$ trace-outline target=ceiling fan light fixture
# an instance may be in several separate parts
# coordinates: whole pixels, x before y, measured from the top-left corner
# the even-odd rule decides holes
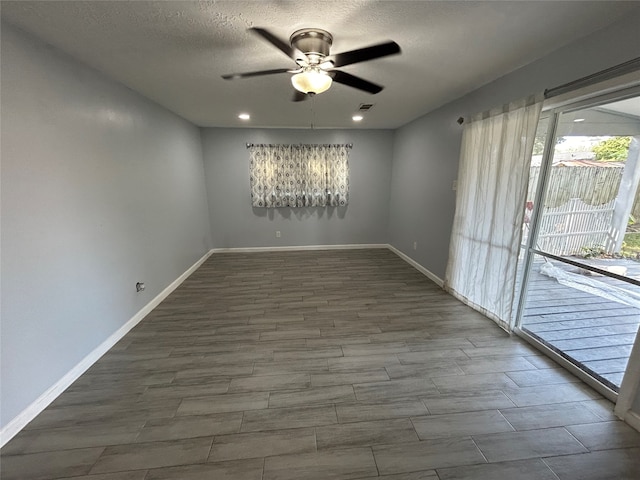
[[[323,93],[331,87],[332,83],[332,78],[325,72],[316,68],[306,68],[300,73],[295,74],[291,77],[291,81],[294,88],[299,91],[306,94],[316,94]]]
[[[283,53],[295,63],[295,69],[282,68],[224,75],[221,77],[226,80],[287,73],[292,74],[291,81],[296,91],[291,101],[297,102],[307,99],[313,95],[324,92],[329,89],[334,82],[372,94],[378,94],[384,87],[373,83],[344,71],[335,69],[342,67],[401,53],[401,49],[397,43],[390,41],[336,54],[330,54],[333,38],[331,34],[325,30],[314,28],[307,28],[295,31],[287,41],[282,39],[265,29],[251,26],[250,31],[260,36],[264,40]]]

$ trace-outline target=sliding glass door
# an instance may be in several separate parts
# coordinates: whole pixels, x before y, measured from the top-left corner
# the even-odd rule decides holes
[[[527,244],[523,254],[523,278],[519,308],[519,330],[549,351],[558,355],[595,379],[612,392],[617,394],[640,323],[640,99],[637,91],[626,91],[616,96],[575,105],[551,112],[541,122],[537,148],[532,163],[523,234]]]

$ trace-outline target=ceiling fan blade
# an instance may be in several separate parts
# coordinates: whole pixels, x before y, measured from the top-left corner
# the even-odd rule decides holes
[[[310,95],[304,93],[297,90],[295,90],[292,99],[293,102],[298,102],[307,100],[310,96]]]
[[[374,94],[378,93],[383,90],[384,87],[380,86],[356,76],[350,74],[339,70],[333,70],[328,72],[335,82],[339,83]]]
[[[390,42],[384,43],[360,49],[345,52],[329,56],[324,59],[333,63],[334,67],[340,67],[356,63],[367,61],[386,56],[401,53],[401,49],[397,43],[392,41]]]
[[[287,55],[287,56],[295,61],[304,59],[306,61],[306,57],[304,53],[297,49],[292,47],[290,44],[282,40],[263,28],[251,27],[249,30],[260,36],[267,41]]]
[[[226,80],[245,78],[248,78],[258,76],[276,74],[291,72],[291,68],[282,68],[280,69],[276,69],[259,71],[242,73],[237,73],[222,75],[222,78]]]

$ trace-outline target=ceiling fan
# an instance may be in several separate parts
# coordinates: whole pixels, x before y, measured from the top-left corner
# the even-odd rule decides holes
[[[401,53],[399,45],[392,41],[332,55],[330,53],[333,37],[329,32],[315,28],[308,28],[295,31],[291,36],[288,44],[262,27],[248,29],[258,35],[284,53],[296,63],[296,68],[284,68],[251,72],[223,75],[222,78],[227,80],[283,73],[292,73],[291,81],[296,91],[292,101],[299,101],[304,100],[310,96],[321,93],[329,89],[333,81],[373,94],[379,93],[383,87],[335,68]]]

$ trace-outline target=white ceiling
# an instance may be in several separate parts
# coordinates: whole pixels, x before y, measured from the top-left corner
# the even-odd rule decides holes
[[[381,1],[365,0],[315,1],[248,1],[15,1],[1,1],[2,18],[94,67],[199,126],[303,127],[368,128],[397,128],[427,112],[609,24],[640,7],[640,2],[616,1]],[[285,40],[298,28],[315,27],[327,30],[334,35],[332,54],[394,39],[402,47],[402,54],[342,68],[346,71],[387,87],[374,96],[339,84],[308,102],[291,103],[292,90],[287,74],[228,81],[221,79],[222,74],[293,66],[293,62],[262,39],[247,32],[248,27],[264,27]],[[376,104],[360,124],[354,124],[350,118],[362,102]],[[249,112],[253,118],[246,124],[236,117],[241,112]]]
[[[621,113],[630,117],[640,119],[640,96],[635,96],[637,97],[630,98],[616,102],[606,104],[599,108],[600,110]]]

